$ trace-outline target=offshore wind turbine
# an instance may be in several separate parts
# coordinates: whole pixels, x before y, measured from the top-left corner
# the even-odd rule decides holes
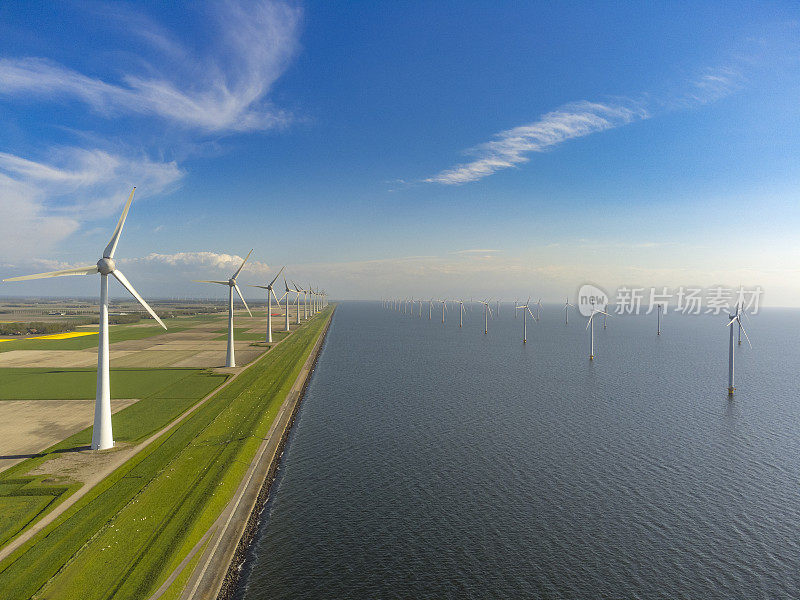
[[[265,286],[255,285],[250,286],[267,290],[268,301],[267,306],[267,326],[266,343],[273,343],[272,332],[272,317],[271,313],[272,307],[271,302],[273,296],[280,307],[280,303],[273,289],[274,283],[283,271],[285,267],[284,265],[270,283]]]
[[[460,309],[460,318],[459,327],[462,328],[463,326],[463,317],[465,309],[464,303],[463,299],[455,302],[459,303]]]
[[[432,320],[432,309],[433,299],[432,297],[429,303],[429,320]]]
[[[490,314],[491,316],[491,312],[490,301],[486,300],[487,301],[479,301],[480,303],[484,305],[485,309],[484,311],[485,315],[485,334],[488,334],[488,319]]]
[[[517,309],[523,309],[523,343],[527,343],[527,326],[526,317],[529,312],[536,323],[536,318],[531,311],[529,307],[530,297],[529,297],[525,305],[517,306],[515,304],[515,314]]]
[[[109,351],[108,314],[108,276],[112,275],[147,311],[165,330],[166,326],[120,271],[116,269],[114,255],[136,188],[134,187],[125,205],[121,216],[100,260],[94,265],[5,279],[6,282],[19,281],[75,275],[100,274],[100,308],[96,400],[95,405],[91,447],[95,450],[109,449],[114,446],[111,417]]]
[[[519,306],[519,298],[516,298],[514,302],[515,308],[518,304]],[[516,320],[517,316],[517,312],[516,307],[514,313],[514,317]]]
[[[593,308],[587,324],[587,330],[590,330],[590,353],[589,357],[590,361],[594,359],[593,331],[593,319],[596,314],[603,314],[604,318],[611,315],[601,310]]]
[[[537,311],[536,316],[537,322],[540,318],[540,310],[542,307],[541,298],[539,298],[536,303]]]
[[[445,313],[447,309],[447,300],[445,299],[440,301],[442,305],[442,324],[445,324]]]
[[[236,278],[242,270],[253,250],[251,249],[238,269],[228,281],[200,280],[194,280],[197,282],[211,283],[223,285],[227,285],[229,289],[228,307],[229,311],[228,320],[228,331],[226,361],[226,367],[235,367],[234,342],[233,311],[233,291],[235,289],[244,305],[251,317],[253,317],[236,282]]]
[[[565,316],[565,325],[568,325],[568,311],[569,307],[575,308],[575,306],[570,303],[569,302],[568,298],[567,296],[564,308]]]
[[[734,368],[734,333],[732,325],[737,322],[740,330],[743,333],[748,344],[752,349],[752,345],[742,324],[741,319],[742,312],[739,305],[737,303],[736,312],[734,315],[729,315],[729,321],[727,325],[729,328],[729,363],[728,386],[728,395],[733,396],[735,391]]]

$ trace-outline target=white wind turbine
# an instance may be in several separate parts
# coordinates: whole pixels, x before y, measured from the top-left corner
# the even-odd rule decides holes
[[[233,321],[234,317],[233,300],[233,293],[234,288],[251,317],[252,313],[246,303],[236,281],[237,276],[241,272],[253,250],[251,250],[245,258],[240,266],[230,279],[226,281],[204,280],[193,280],[197,282],[211,283],[229,286],[228,310],[229,308],[228,325],[227,352],[226,357],[226,367],[235,367],[234,338],[234,330]]]
[[[429,303],[429,320],[432,320],[432,312],[433,298],[432,298]]]
[[[290,331],[290,325],[289,310],[290,300],[289,295],[291,291],[287,283],[284,275],[285,292],[283,297],[287,298],[286,299],[285,314],[285,331],[288,332]]]
[[[594,357],[593,332],[593,319],[596,314],[603,314],[604,318],[610,315],[604,311],[597,309],[593,308],[587,324],[587,330],[590,330],[590,354],[589,359],[593,361]]]
[[[575,308],[575,306],[570,303],[569,302],[568,297],[567,297],[564,308],[565,316],[565,325],[568,325],[568,311],[569,307]]]
[[[488,319],[491,314],[490,300],[486,300],[484,301],[478,301],[485,306],[485,311],[484,309],[485,316],[485,334],[488,334]]]
[[[459,327],[462,328],[463,326],[463,317],[465,310],[464,302],[463,299],[455,302],[459,303],[460,309],[460,320]]]
[[[515,307],[518,305],[519,305],[519,298],[516,298],[514,302]],[[517,311],[515,308],[514,315],[515,319],[517,318]]]
[[[537,310],[536,317],[537,322],[540,318],[540,310],[542,307],[541,298],[539,298],[536,303]]]
[[[296,293],[296,298],[295,302],[296,306],[296,325],[300,325],[301,321],[300,312],[300,297],[303,293],[303,290],[301,289],[293,282],[293,287],[296,289],[292,290]]]
[[[739,330],[744,333],[748,345],[752,348],[752,345],[742,324],[741,319],[742,312],[739,305],[737,305],[735,315],[729,315],[729,321],[727,325],[729,328],[729,364],[728,387],[728,395],[733,396],[735,391],[734,368],[734,333],[732,325],[738,322]]]
[[[280,307],[280,303],[273,289],[273,285],[285,268],[285,265],[267,286],[254,285],[250,286],[267,290],[268,301],[267,306],[267,326],[266,343],[273,343],[272,332],[272,317],[271,313],[272,307],[271,302],[273,296]]]
[[[535,323],[538,319],[534,316],[529,307],[530,297],[529,298],[525,305],[515,306],[515,314],[517,309],[523,309],[523,343],[527,343],[527,314],[531,314],[531,315]]]
[[[442,324],[445,324],[445,313],[447,309],[447,301],[448,300],[444,299],[440,301],[442,305]]]
[[[111,275],[119,281],[162,327],[166,329],[165,325],[152,309],[136,291],[121,271],[117,270],[113,258],[136,188],[134,187],[125,205],[121,216],[100,260],[94,265],[5,279],[6,282],[19,281],[74,275],[100,274],[100,308],[96,400],[95,404],[91,448],[95,450],[109,449],[114,446],[111,415],[109,357],[108,308],[108,276]]]

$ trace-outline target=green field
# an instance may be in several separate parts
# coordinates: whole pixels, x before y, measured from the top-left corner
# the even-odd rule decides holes
[[[82,350],[97,347],[99,338],[95,335],[55,340],[29,339],[17,339],[0,343],[0,352],[5,352],[13,350]],[[110,325],[109,330],[109,340],[111,344],[122,341],[143,339],[166,333],[164,329],[157,325],[153,326],[129,325]],[[170,332],[182,331],[188,328],[185,323],[167,323]]]
[[[251,327],[243,328],[234,327],[234,340],[245,341],[264,341],[266,338],[266,327],[263,332],[253,333],[250,332]],[[284,331],[273,331],[273,342],[278,342],[288,335],[288,333]],[[214,338],[216,340],[227,340],[227,328],[215,331],[215,333],[219,333],[222,334]],[[297,327],[293,323],[292,327]]]
[[[0,588],[8,599],[37,597],[59,599],[145,598],[154,591],[202,536],[232,496],[333,309],[329,308],[293,333],[182,422],[114,472],[51,524],[0,564]]]
[[[112,397],[117,398],[140,398],[140,401],[115,414],[113,418],[114,436],[117,442],[135,443],[160,429],[222,383],[227,376],[196,369],[157,369],[151,370],[129,369],[112,369]],[[22,475],[65,449],[86,446],[91,443],[91,428],[87,428],[44,451],[35,457],[14,466],[0,474],[0,545],[63,500],[79,486],[68,480],[56,481]],[[94,398],[97,372],[87,369],[29,369],[0,369],[0,401],[14,399],[75,399]],[[20,517],[10,517],[11,510]]]

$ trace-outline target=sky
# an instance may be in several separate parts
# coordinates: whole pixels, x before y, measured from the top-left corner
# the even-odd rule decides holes
[[[5,0],[0,11],[0,278],[96,263],[133,185],[138,189],[117,252],[118,266],[145,297],[223,297],[227,290],[191,280],[227,278],[251,248],[254,252],[239,281],[263,285],[284,264],[290,281],[322,287],[336,300],[394,297],[512,298],[532,295],[551,302],[574,296],[581,285],[652,287],[761,286],[763,305],[800,307],[800,6],[795,2],[277,2],[258,0],[207,2],[58,2]],[[83,276],[0,285],[0,295],[97,295],[97,277]],[[258,298],[261,291],[247,287],[246,297]],[[112,297],[127,293],[114,282]]]

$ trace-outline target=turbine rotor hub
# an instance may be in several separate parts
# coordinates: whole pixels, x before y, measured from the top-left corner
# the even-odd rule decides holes
[[[105,257],[102,257],[97,263],[98,272],[104,275],[108,275],[115,271],[115,263],[113,259]]]
[[[235,278],[230,278],[228,282],[229,286],[233,287],[234,286],[236,285],[236,281]]]

